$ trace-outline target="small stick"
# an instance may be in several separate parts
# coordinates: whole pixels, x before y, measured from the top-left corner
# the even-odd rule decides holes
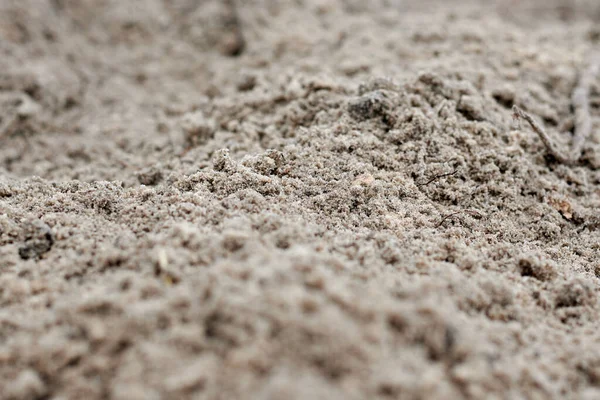
[[[600,69],[600,54],[592,58],[592,61],[587,69],[582,74],[579,82],[572,95],[572,101],[575,113],[575,133],[572,142],[571,159],[580,159],[584,143],[591,134],[592,127],[592,123],[590,115],[589,100],[590,87],[595,79]]]
[[[515,105],[514,104],[512,109],[513,113],[513,116],[515,119],[520,118],[526,120],[534,131],[536,132],[546,147],[549,153],[550,153],[560,162],[565,164],[570,165],[576,162],[576,161],[565,155],[556,148],[553,142],[542,127],[533,119],[533,117]]]
[[[581,157],[584,144],[591,133],[592,127],[592,121],[590,116],[589,99],[590,86],[600,71],[600,53],[592,58],[590,65],[582,74],[578,84],[572,95],[572,101],[575,113],[575,132],[572,140],[570,153],[566,155],[556,148],[553,142],[541,126],[533,118],[533,117],[515,105],[513,107],[513,117],[525,119],[540,138],[549,152],[560,162],[567,165],[573,165],[577,163]]]
[[[438,179],[454,175],[458,172],[458,169],[455,170],[451,172],[438,175],[434,176],[426,182],[418,184],[415,186],[419,187],[428,185]]]
[[[462,211],[457,211],[445,216],[436,226],[435,228],[439,228],[446,220],[455,216],[463,213],[471,215],[471,216],[481,218],[485,216],[485,215],[480,212],[476,210],[460,210]]]

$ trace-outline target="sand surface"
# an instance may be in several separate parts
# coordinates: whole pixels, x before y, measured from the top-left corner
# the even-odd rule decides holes
[[[560,148],[568,148],[576,124],[571,95],[600,42],[600,5],[597,1],[301,0],[0,0],[0,399],[148,399],[599,399],[600,391],[600,77],[591,80],[588,99],[593,129],[576,164],[558,163],[527,124],[513,120],[511,108],[515,104],[534,116]]]

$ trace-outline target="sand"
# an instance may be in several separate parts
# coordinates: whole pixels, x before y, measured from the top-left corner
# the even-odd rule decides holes
[[[600,77],[590,82],[589,107],[593,129],[578,163],[566,166],[553,157],[526,123],[513,120],[512,105],[522,108],[542,124],[559,147],[567,149],[576,124],[570,95],[600,41],[600,6],[596,1],[300,0],[143,0],[1,0],[0,5],[0,399],[597,399],[600,392]]]

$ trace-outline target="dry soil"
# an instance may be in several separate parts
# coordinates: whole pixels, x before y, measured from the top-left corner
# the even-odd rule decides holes
[[[512,119],[511,106],[518,105],[538,119],[559,146],[568,146],[575,126],[570,94],[600,43],[600,5],[597,1],[301,0],[0,0],[0,399],[481,399],[600,399],[600,76],[591,83],[589,102],[594,130],[577,165],[562,165],[548,153],[531,128]]]

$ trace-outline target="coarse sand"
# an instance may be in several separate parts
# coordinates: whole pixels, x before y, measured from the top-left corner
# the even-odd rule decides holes
[[[571,94],[600,46],[600,3],[595,0],[372,0],[0,0],[0,400],[304,399],[600,399],[600,75],[589,80],[586,104],[593,128],[573,166],[556,159],[526,122],[513,119],[513,105],[535,117],[558,147],[567,149],[577,125]]]

